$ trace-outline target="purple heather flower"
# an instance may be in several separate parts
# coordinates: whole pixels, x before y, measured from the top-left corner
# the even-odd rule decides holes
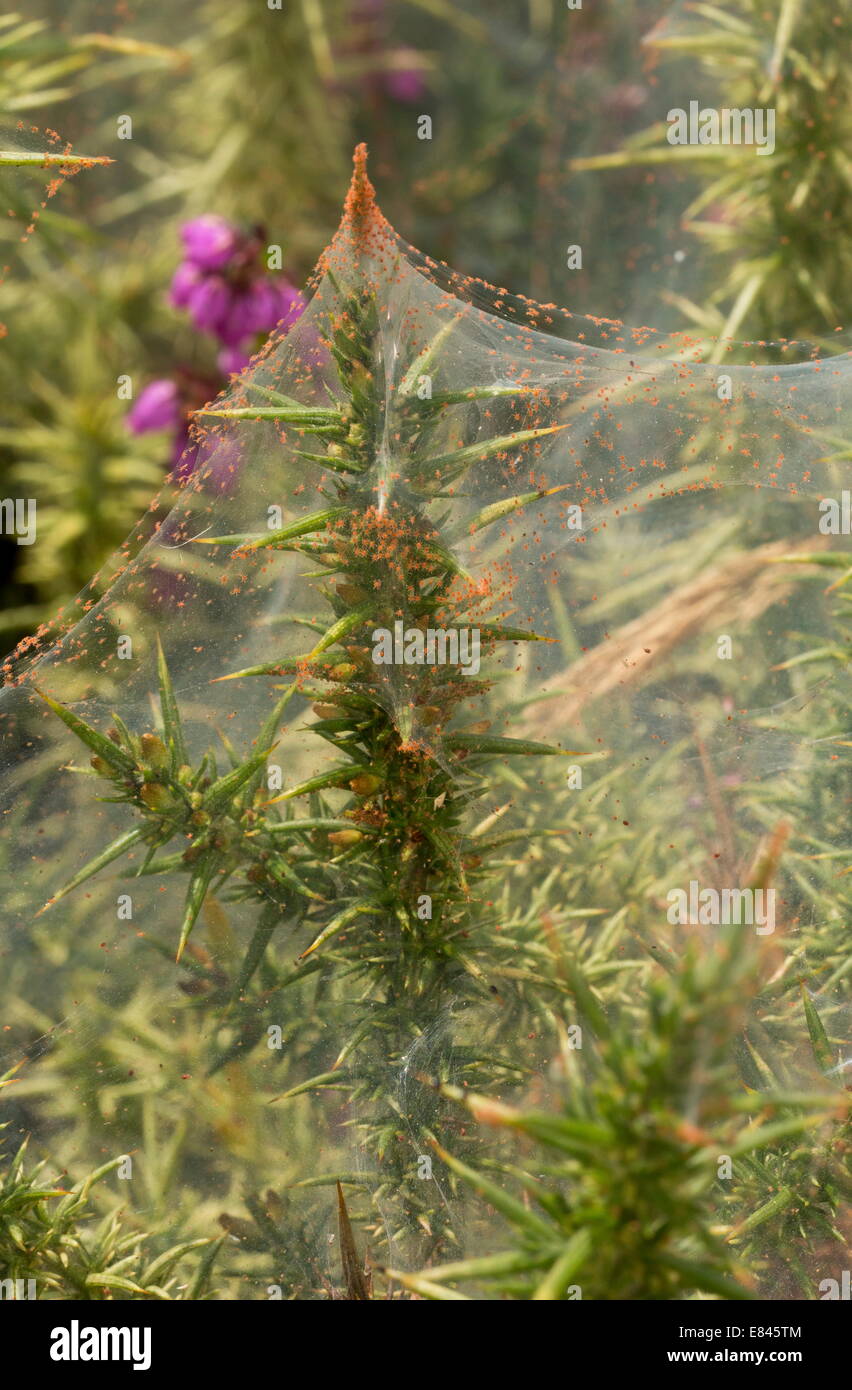
[[[206,214],[182,225],[181,234],[188,260],[201,271],[213,271],[223,268],[241,246],[240,231],[223,217],[213,214]]]
[[[283,285],[267,279],[258,280],[251,286],[248,297],[248,308],[252,331],[267,333],[275,326],[288,306],[284,297]]]
[[[175,308],[187,308],[195,291],[201,282],[201,274],[196,266],[187,260],[179,264],[173,275],[169,293],[169,300]]]
[[[217,365],[224,376],[241,373],[250,361],[250,355],[238,347],[223,347],[217,357]]]
[[[186,223],[180,228],[186,255],[174,273],[169,293],[171,305],[187,312],[197,330],[215,336],[226,351],[220,357],[220,369],[228,374],[241,370],[247,360],[246,353],[256,337],[267,334],[278,324],[289,326],[299,317],[306,305],[304,298],[284,277],[266,277],[257,260],[265,233],[260,227],[246,234],[221,216],[208,214]]]
[[[386,73],[385,84],[389,95],[398,101],[409,103],[420,100],[426,93],[427,89],[422,70],[414,67],[392,69]]]
[[[215,334],[224,346],[237,348],[250,336],[251,330],[249,324],[250,316],[245,294],[235,290],[231,294],[226,308],[217,321],[209,330]]]
[[[203,439],[194,438],[184,429],[175,442],[170,479],[182,488],[193,478],[200,486],[214,488],[221,493],[230,493],[238,480],[241,457],[240,451],[234,439],[220,439],[214,436]]]
[[[182,485],[195,469],[199,453],[199,447],[195,439],[190,436],[189,415],[219,390],[221,384],[218,377],[201,375],[188,367],[178,366],[175,371],[175,379],[158,379],[146,386],[127,417],[128,427],[135,433],[167,429],[172,435],[172,477]]]
[[[221,341],[228,347],[239,347],[257,334],[267,334],[284,319],[288,327],[301,315],[306,303],[301,294],[285,280],[258,279],[241,290],[233,289],[231,303],[215,330]]]
[[[127,425],[134,434],[163,430],[174,430],[178,427],[181,417],[181,409],[178,390],[176,383],[168,379],[157,379],[146,386],[140,394],[127,416]]]
[[[236,342],[240,340],[224,336],[223,327],[231,313],[234,302],[233,292],[225,280],[219,275],[212,274],[201,278],[198,284],[191,292],[186,306],[197,328],[220,337],[226,342]]]
[[[269,331],[279,318],[279,306],[278,297],[273,286],[269,281],[257,280],[241,290],[235,290],[227,313],[223,315],[217,330],[218,335],[225,345],[235,347],[256,333]]]

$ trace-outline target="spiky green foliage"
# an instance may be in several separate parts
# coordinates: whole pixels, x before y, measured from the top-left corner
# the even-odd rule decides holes
[[[387,397],[372,293],[346,291],[327,328],[340,383],[337,404],[319,408],[286,399],[208,413],[248,431],[270,418],[297,432],[306,462],[320,460],[330,476],[325,506],[271,533],[201,537],[199,545],[304,553],[314,565],[329,617],[312,623],[307,651],[222,676],[231,680],[288,679],[252,749],[220,776],[211,751],[192,769],[165,657],[159,655],[160,730],[133,734],[118,719],[109,738],[46,698],[93,754],[94,770],[141,819],[66,886],[66,893],[121,855],[148,846],[138,871],[189,874],[185,915],[174,931],[179,958],[206,899],[221,895],[258,902],[258,918],[242,959],[214,977],[199,956],[197,1009],[225,1026],[206,1065],[211,1076],[249,1054],[262,1038],[265,1000],[319,972],[313,1025],[334,1027],[341,1046],[330,1058],[308,1028],[292,1027],[291,1041],[302,1062],[275,1105],[292,1106],[342,1091],[365,1164],[357,1173],[333,1165],[296,1186],[345,1184],[378,1252],[386,1237],[434,1262],[462,1249],[461,1194],[467,1185],[517,1224],[520,1246],[484,1265],[455,1261],[449,1274],[410,1276],[421,1293],[487,1275],[490,1289],[516,1297],[562,1297],[579,1282],[588,1297],[739,1297],[779,1278],[791,1244],[801,1245],[795,1288],[813,1291],[813,1250],[836,1239],[835,1213],[849,1191],[845,1133],[824,1093],[806,1106],[797,1087],[803,1028],[823,1076],[836,1064],[835,999],[846,956],[829,925],[806,933],[782,969],[762,974],[740,936],[680,965],[640,906],[661,899],[674,871],[661,834],[650,843],[606,826],[610,779],[618,790],[623,826],[671,774],[664,762],[642,779],[614,767],[579,811],[547,768],[563,750],[536,739],[506,737],[459,719],[491,707],[489,660],[501,644],[538,638],[491,617],[452,551],[461,524],[441,494],[480,458],[534,444],[541,426],[460,444],[453,454],[431,442],[441,404],[397,398],[392,428],[406,459],[406,481],[377,470]],[[377,667],[370,656],[371,633],[402,616],[405,626],[481,626],[486,664],[476,681],[448,667]],[[549,1037],[579,1018],[588,1050],[562,1056],[569,1083],[562,1119],[510,1110],[503,1098],[525,1074],[516,1039],[522,1031]],[[313,734],[336,750],[333,767],[269,795],[262,774],[286,705],[297,691],[314,703]],[[251,1219],[221,1217],[239,1247],[287,1268],[291,1287],[305,1290],[305,1273],[284,1253],[291,1227],[296,1250],[310,1241],[288,1198],[250,1196]],[[457,1105],[461,1085],[475,1093],[468,1106],[505,1134],[518,1132],[570,1158],[530,1169],[505,1155],[505,1170]],[[743,801],[770,838],[749,877],[762,885],[782,869],[779,811],[757,787]],[[704,766],[713,818],[681,846],[683,873],[710,835],[730,847],[730,829],[711,766]],[[528,903],[513,845],[536,842],[555,865]],[[478,798],[502,783],[516,792],[510,824],[495,833],[490,816],[473,825]],[[536,491],[488,505],[463,527],[484,530],[543,495]],[[561,840],[590,834],[607,863],[606,889]],[[508,985],[512,1005],[474,1037],[463,1021]],[[432,1154],[450,1202],[417,1174],[421,1155]],[[713,1162],[726,1153],[736,1161],[730,1188],[713,1181]],[[837,718],[829,702],[809,709],[801,733]],[[760,681],[779,679],[757,663],[749,703],[766,704]],[[545,1214],[531,1217],[511,1188],[518,1179]],[[295,930],[303,944],[295,970],[281,956]],[[555,880],[573,907],[554,911],[547,890]],[[790,815],[800,787],[794,777],[782,790]],[[818,997],[812,991],[814,969],[829,972]],[[639,946],[622,958],[627,923]],[[748,992],[756,999],[747,1026],[741,1008]],[[608,1252],[584,1275],[591,1248]],[[498,895],[495,870],[513,877]],[[841,642],[810,655],[827,661]]]
[[[347,292],[328,328],[341,391],[339,407],[316,409],[288,400],[255,408],[211,409],[210,416],[238,419],[243,430],[270,417],[322,440],[323,453],[301,448],[304,458],[330,466],[335,480],[328,507],[270,534],[202,538],[201,544],[298,551],[321,563],[332,582],[319,589],[329,606],[329,623],[305,655],[230,674],[230,679],[289,673],[297,678],[274,707],[253,752],[220,777],[211,751],[194,770],[187,762],[180,717],[163,653],[158,661],[162,733],[132,734],[118,718],[108,738],[45,695],[50,707],[93,752],[92,767],[141,818],[59,891],[62,897],[128,851],[147,847],[138,873],[189,873],[184,915],[176,934],[179,961],[207,896],[231,881],[231,895],[266,903],[228,1000],[242,1002],[275,932],[287,918],[311,931],[301,962],[321,953],[362,999],[334,1066],[348,1066],[354,1111],[367,1113],[365,1144],[375,1160],[374,1199],[398,1204],[394,1235],[420,1228],[434,1249],[455,1237],[448,1208],[417,1175],[417,1161],[446,1107],[428,1104],[416,1120],[402,1113],[392,1087],[412,1041],[426,1034],[450,997],[460,1006],[487,999],[486,971],[510,959],[522,969],[514,944],[493,932],[497,915],[483,904],[489,863],[514,837],[471,835],[463,823],[487,788],[484,773],[495,758],[547,758],[568,752],[550,744],[490,734],[487,727],[458,727],[457,713],[490,687],[451,666],[376,668],[369,635],[377,626],[391,629],[399,615],[417,628],[478,626],[487,654],[506,642],[540,640],[533,631],[506,627],[487,612],[491,603],[462,571],[452,551],[453,510],[447,509],[444,535],[426,509],[482,458],[517,452],[555,427],[532,427],[471,442],[450,453],[431,442],[444,400],[424,402],[403,390],[401,418],[393,423],[408,470],[405,484],[382,469],[380,443],[387,427],[383,367],[374,291]],[[296,688],[315,700],[312,733],[334,747],[341,760],[329,770],[269,798],[259,785],[284,706]],[[452,1044],[445,1059],[449,1076],[504,1076],[514,1063]],[[535,490],[488,506],[464,527],[479,532],[541,499]],[[333,789],[347,797],[335,811],[322,796]],[[549,1004],[530,1000],[533,1016]]]
[[[852,320],[852,226],[849,215],[852,168],[848,153],[852,131],[852,73],[847,58],[852,32],[852,8],[846,0],[838,4],[796,0],[767,5],[760,0],[726,0],[722,5],[694,4],[659,27],[650,40],[662,56],[694,60],[708,104],[739,110],[772,109],[775,120],[775,149],[756,155],[753,148],[706,144],[673,146],[665,142],[667,126],[661,122],[632,137],[627,147],[615,153],[581,157],[572,164],[579,171],[668,166],[674,163],[700,175],[700,188],[683,213],[685,225],[710,251],[712,289],[699,305],[680,295],[673,301],[703,332],[729,339],[813,338],[836,350],[829,335]],[[730,355],[730,345],[719,343],[714,361]]]
[[[47,1163],[27,1164],[26,1140],[12,1157],[0,1162],[0,1268],[5,1298],[14,1297],[15,1284],[26,1299],[32,1286],[37,1299],[94,1300],[154,1299],[159,1300],[193,1300],[205,1297],[222,1240],[206,1238],[185,1241],[157,1250],[164,1242],[135,1228],[114,1209],[103,1216],[94,1205],[93,1189],[129,1159],[115,1158],[77,1183],[47,1179]]]
[[[615,1009],[594,1018],[593,1042],[563,1033],[560,1107],[550,1110],[517,1109],[453,1088],[445,1088],[479,1123],[509,1131],[527,1143],[511,1165],[474,1170],[449,1153],[445,1161],[504,1217],[512,1234],[505,1252],[394,1276],[410,1291],[434,1299],[503,1295],[518,1299],[673,1300],[700,1294],[729,1300],[760,1296],[764,1279],[772,1288],[791,1259],[798,1297],[814,1297],[815,1283],[807,1271],[808,1255],[827,1241],[839,1260],[844,1242],[832,1216],[852,1192],[847,1097],[738,1088],[736,1055],[742,1044],[745,1002],[758,983],[757,962],[735,926],[703,958],[687,958],[672,976],[664,975],[649,988],[639,1020]],[[831,1056],[815,1011],[810,1005],[814,1053],[821,1066]]]
[[[239,774],[277,735],[275,715],[248,749],[173,763],[174,705],[167,692],[160,723],[120,732],[109,749],[90,741],[99,730],[76,728],[82,743],[104,766],[91,769],[128,809],[128,830],[84,871],[85,890],[62,899],[70,921],[59,924],[50,912],[35,924],[31,949],[41,964],[59,962],[37,1014],[16,1005],[16,1032],[28,1042],[50,1031],[84,989],[101,978],[84,947],[93,894],[94,909],[103,906],[109,876],[124,864],[188,884],[191,935],[175,975],[181,994],[169,1005],[174,1029],[164,1028],[153,989],[123,987],[118,1031],[109,1001],[98,999],[90,1044],[62,1037],[20,1088],[50,1121],[57,1153],[101,1151],[114,1137],[145,1130],[145,1208],[164,1210],[187,1173],[193,1191],[192,1236],[223,1227],[229,1236],[222,1256],[228,1296],[246,1297],[278,1277],[288,1297],[312,1297],[328,1287],[317,1254],[327,1233],[324,1200],[339,1177],[356,1216],[375,1224],[372,1193],[393,1209],[392,1232],[424,1221],[433,1230],[418,1253],[445,1259],[459,1222],[437,1212],[428,1184],[414,1183],[415,1158],[438,1127],[453,1167],[435,1156],[435,1170],[452,1183],[483,1173],[507,1193],[513,1176],[495,1168],[491,1148],[445,1086],[441,1093],[424,1084],[461,1075],[494,1107],[495,1096],[511,1100],[516,1081],[540,1087],[555,1017],[573,1021],[579,1008],[592,1033],[610,1013],[619,1020],[620,1060],[614,1071],[589,1069],[597,1117],[614,1087],[609,1122],[644,1154],[653,1154],[653,1182],[676,1156],[688,1165],[695,1151],[683,1136],[644,1131],[622,1078],[630,1077],[655,1111],[679,1118],[668,1064],[652,1076],[649,1034],[657,1019],[647,993],[658,972],[678,970],[667,934],[654,930],[656,903],[673,879],[664,847],[674,836],[667,808],[682,804],[678,762],[661,761],[626,777],[622,766],[608,768],[582,798],[566,794],[555,756],[509,758],[493,732],[444,735],[452,691],[440,686],[410,712],[404,687],[380,698],[351,648],[362,648],[375,594],[346,527],[359,508],[370,400],[353,409],[358,376],[347,371],[347,343],[337,344],[342,359],[339,409],[317,412],[294,402],[266,403],[267,414],[294,431],[303,425],[306,469],[316,462],[348,491],[330,498],[324,514],[265,542],[293,549],[327,572],[328,621],[309,629],[300,671],[271,665],[315,698],[318,736],[335,745],[340,761],[330,774],[291,783],[275,806],[263,785],[263,764],[216,803],[208,825],[192,823],[201,807],[191,803],[232,771]],[[216,206],[254,217],[263,208],[280,209],[279,128],[269,122],[255,95],[262,61],[280,91],[278,48],[244,35],[247,6],[207,7],[221,22],[215,63],[205,61],[202,40],[198,79],[206,96],[180,91],[193,115],[202,106],[228,140],[217,142],[201,178],[195,163],[180,164],[171,151],[185,127],[167,107],[159,115],[168,133],[168,152],[139,143],[127,151],[132,188],[126,183],[98,211],[93,233],[47,214],[33,246],[37,278],[21,287],[6,393],[23,429],[36,433],[3,440],[57,500],[49,519],[59,527],[73,510],[70,540],[66,530],[38,549],[40,599],[57,597],[87,580],[98,546],[108,552],[140,507],[127,479],[135,479],[144,492],[154,460],[139,445],[119,440],[119,405],[102,406],[117,373],[146,360],[154,371],[173,360],[173,323],[150,319],[172,262],[170,239],[157,221],[157,244],[170,248],[160,263],[149,260],[145,235],[126,253],[120,278],[104,262],[104,236],[127,224],[122,219],[188,190],[198,212]],[[773,1112],[796,1123],[811,1113],[790,1098],[802,1087],[802,1040],[815,1043],[809,1085],[835,1070],[841,1093],[849,978],[847,924],[850,880],[843,873],[848,788],[842,734],[850,727],[836,682],[827,682],[825,700],[808,701],[812,678],[821,681],[848,660],[848,639],[822,629],[816,604],[801,603],[808,586],[826,577],[802,566],[795,608],[804,615],[782,697],[805,702],[792,724],[794,735],[819,742],[839,754],[817,778],[806,767],[797,775],[749,780],[737,793],[737,816],[770,835],[781,816],[790,816],[796,830],[778,868],[797,928],[784,943],[780,963],[765,971],[750,1027],[735,1041],[738,1075],[720,1069],[707,1077],[702,1054],[692,1073],[719,1101],[719,1130],[732,1143],[750,1125],[752,1111],[725,1108],[747,1086]],[[684,1250],[711,1226],[710,1269],[728,1278],[730,1260],[751,1270],[752,1287],[813,1297],[813,1242],[838,1249],[832,1230],[837,1202],[848,1199],[840,1125],[767,1141],[766,1147],[738,1159],[731,1193],[721,1185],[699,1188],[678,1171],[673,1175],[673,1204],[680,1219],[693,1212],[693,1229],[680,1228]],[[531,157],[532,126],[484,159],[463,106],[453,111],[463,133],[463,160],[451,143],[436,149],[433,193],[420,187],[413,206],[410,175],[398,180],[407,229],[430,217],[448,177],[455,209],[465,208],[465,217],[440,220],[455,235],[464,227],[468,254],[443,253],[469,268],[480,267],[509,283],[525,284],[529,208],[517,189],[540,165]],[[653,547],[637,548],[632,584],[613,584],[604,559],[590,557],[574,582],[571,616],[554,600],[554,626],[567,656],[602,640],[598,622],[617,625],[740,541],[722,519],[695,541],[668,543],[663,566]],[[324,239],[316,225],[336,215],[335,150],[328,160],[304,161],[305,142],[292,155],[284,233],[275,225],[270,237],[297,244],[306,266]],[[514,1271],[519,1297],[528,1297],[548,1274],[552,1292],[563,1280],[585,1283],[584,1231],[544,1205],[544,1262],[527,1275],[516,1245],[491,1273],[507,1278]],[[570,107],[580,106],[570,64],[539,91],[545,136],[541,205],[532,242],[541,298],[549,298],[559,83],[570,88]],[[724,719],[718,668],[690,646],[660,693],[662,699],[684,696],[710,742]],[[201,898],[223,934],[221,902],[244,895],[256,904],[256,919],[243,950],[205,950]],[[349,1114],[365,1126],[366,1162],[355,1172],[335,1111],[338,1143],[330,1143],[325,1171],[313,1172],[318,1134],[338,1100],[356,1095]],[[434,536],[435,523],[422,524],[422,506],[411,506],[411,542],[433,567],[425,577],[451,594],[459,579],[440,569],[451,551],[453,517],[446,535]],[[282,1082],[254,1069],[270,1001],[295,998],[286,1016]],[[632,282],[630,257],[611,253],[594,271],[595,308],[621,303]],[[731,833],[700,811],[678,826],[679,869]],[[498,82],[486,75],[492,98],[471,81],[459,27],[449,35],[485,139],[501,111]],[[448,887],[441,925],[413,917],[408,889],[432,872]],[[401,750],[401,722],[412,713],[410,732],[416,748],[439,736],[450,747],[451,787],[437,793],[447,768],[427,773],[427,759]],[[767,709],[779,698],[756,660],[740,681],[739,696],[750,709]],[[87,274],[49,274],[51,258],[58,264],[69,236],[95,239]],[[143,946],[173,963],[187,920],[177,915],[145,934]],[[702,1287],[651,1258],[641,1267],[650,1285],[684,1296]],[[790,301],[772,264],[768,284],[785,291],[765,334],[811,331],[805,303],[794,325],[787,314]],[[324,96],[308,63],[294,73],[288,108],[294,130],[302,127],[295,98],[299,89],[315,106]],[[554,1207],[527,1146],[538,1141],[532,1121],[517,1153],[503,1152],[506,1164],[534,1171],[535,1193]],[[817,257],[797,224],[798,254],[810,272],[832,278],[843,249]],[[474,797],[485,780],[515,803],[497,827]],[[418,449],[416,417],[428,444],[429,403],[411,402],[401,418],[407,449]],[[94,350],[74,354],[69,376],[67,340],[106,347],[105,389],[86,366]],[[788,167],[749,155],[731,174],[766,181]],[[440,831],[437,844],[418,842],[405,866],[395,854],[425,821]],[[739,293],[742,282],[724,282],[725,298],[702,321],[717,331]],[[37,360],[65,393],[48,393],[14,362]],[[466,1010],[477,1020],[480,998],[492,1000],[500,1022],[466,1033]],[[440,1014],[442,1045],[434,1046],[436,1020],[429,1010],[450,986],[458,1018]],[[563,942],[566,969],[561,977],[542,933],[543,915]],[[588,1175],[596,1202],[626,1176],[612,1169]],[[597,243],[616,203],[633,217],[636,204],[624,197],[602,198]],[[635,1272],[641,1266],[624,1228],[608,1228],[613,1263],[623,1240]],[[505,682],[511,715],[525,718],[524,681]],[[836,164],[815,162],[813,187],[833,193]],[[584,45],[580,78],[597,97],[599,71]],[[542,1049],[527,1071],[519,1039],[541,1031]],[[208,884],[193,854],[199,847],[215,850],[216,872]],[[206,1080],[180,1109],[183,1072],[193,1069]],[[556,295],[576,306],[585,284],[575,276]],[[796,22],[824,23],[826,6],[801,6]],[[284,1107],[291,1142],[284,1156],[274,1126]],[[306,9],[291,7],[286,34],[303,32]],[[244,1097],[257,1094],[272,1122],[265,1129]],[[417,987],[420,1001],[409,1013],[399,1006],[400,990]],[[370,304],[353,304],[348,318],[369,329]],[[637,823],[637,810],[654,806],[643,835],[624,825]],[[647,728],[626,706],[625,719],[638,742]],[[572,1091],[565,1102],[568,1121],[579,1119],[580,1102]],[[354,1017],[350,987],[363,989],[363,1016]],[[759,86],[758,60],[753,49],[742,62]],[[477,715],[491,713],[489,691],[480,689]],[[710,792],[724,809],[733,797],[727,786]],[[400,1068],[402,1040],[417,1035],[422,1045],[409,1049]],[[488,1136],[512,1140],[513,1126],[500,1124]],[[144,1080],[131,1076],[140,1054],[148,1066]],[[503,629],[506,640],[528,641],[531,633]],[[427,796],[447,814],[428,819]],[[742,332],[762,332],[755,318],[742,320]],[[510,209],[494,190],[514,188]],[[679,724],[680,752],[694,736]],[[407,821],[395,794],[412,800]],[[23,950],[16,952],[11,968],[26,969]],[[615,280],[613,294],[601,290],[603,274]],[[225,538],[230,545],[253,544],[251,536]],[[545,7],[535,7],[539,44]],[[14,865],[4,865],[13,902]],[[561,1170],[551,1188],[562,1193],[567,1186]],[[252,81],[239,58],[251,51]],[[294,967],[294,937],[306,954]],[[246,1189],[242,1188],[244,1154],[250,1153]],[[340,1041],[330,1058],[324,1034]],[[102,130],[113,136],[113,106]],[[485,1249],[500,1245],[490,1227]],[[713,223],[727,237],[735,223]]]

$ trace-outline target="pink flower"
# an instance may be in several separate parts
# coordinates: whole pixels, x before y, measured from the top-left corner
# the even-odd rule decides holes
[[[241,237],[238,229],[224,218],[215,214],[206,214],[182,225],[181,234],[188,260],[201,271],[214,271],[222,268],[232,259],[241,246]]]
[[[131,431],[136,434],[162,430],[176,430],[180,422],[182,413],[177,384],[169,379],[157,379],[144,388],[127,416],[127,424]]]
[[[169,293],[171,305],[187,312],[198,330],[218,338],[225,351],[220,358],[221,369],[229,374],[243,369],[249,348],[258,346],[254,339],[267,335],[279,322],[289,327],[300,316],[306,305],[304,298],[284,277],[273,278],[266,275],[259,259],[265,235],[261,226],[245,233],[217,214],[208,214],[184,224],[181,231],[186,254],[173,276]]]
[[[172,279],[169,294],[169,300],[175,308],[187,308],[191,301],[193,294],[200,284],[202,277],[197,267],[188,260],[179,264]]]
[[[228,321],[234,305],[234,294],[225,279],[218,275],[212,274],[200,279],[198,285],[191,291],[186,306],[196,327],[202,331],[221,337],[224,342],[231,342],[235,340],[224,336],[223,328]]]
[[[306,302],[301,294],[284,279],[276,280],[261,278],[253,281],[243,288],[232,288],[230,304],[213,330],[226,347],[239,347],[258,334],[266,335],[284,319],[289,327],[303,312]]]
[[[388,94],[397,101],[408,103],[412,103],[421,99],[428,92],[422,69],[414,67],[407,67],[389,70],[385,76],[385,84]]]
[[[126,419],[127,426],[136,434],[167,429],[172,435],[172,463],[175,477],[182,484],[195,467],[198,448],[189,433],[189,416],[217,393],[221,385],[219,378],[202,375],[190,368],[180,366],[175,369],[175,379],[157,379],[145,387]]]
[[[250,361],[250,355],[238,347],[223,347],[217,357],[217,365],[224,376],[241,373]]]
[[[215,331],[226,346],[236,346],[257,332],[267,332],[277,320],[277,299],[269,282],[258,281],[234,291],[227,311],[222,317]]]

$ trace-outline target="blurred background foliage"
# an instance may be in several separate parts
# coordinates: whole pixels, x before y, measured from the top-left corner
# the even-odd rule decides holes
[[[659,121],[626,140],[623,150],[574,158],[572,170],[596,172],[671,166],[672,159],[701,176],[698,194],[683,210],[684,227],[696,244],[707,251],[705,298],[698,304],[672,286],[662,296],[705,334],[728,338],[806,338],[818,341],[823,354],[838,350],[829,336],[849,324],[852,271],[852,64],[852,6],[848,0],[827,3],[799,0],[736,0],[724,6],[681,2],[656,28],[649,40],[662,59],[690,58],[729,108],[773,110],[776,129],[774,153],[755,158],[732,146],[691,145],[674,148],[667,143],[665,121]],[[697,95],[693,65],[678,70],[672,104],[685,109]]]

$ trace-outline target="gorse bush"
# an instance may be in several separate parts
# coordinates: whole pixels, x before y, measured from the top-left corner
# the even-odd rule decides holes
[[[594,1009],[596,1055],[591,1064],[562,1037],[563,1105],[554,1111],[524,1111],[453,1091],[478,1123],[506,1129],[527,1141],[522,1159],[497,1171],[473,1171],[448,1154],[446,1162],[505,1217],[514,1238],[507,1252],[396,1276],[407,1289],[436,1300],[478,1296],[490,1289],[517,1299],[679,1299],[696,1291],[725,1300],[772,1296],[783,1286],[793,1297],[815,1296],[814,1251],[842,1247],[844,1238],[833,1221],[850,1197],[847,1104],[822,1096],[743,1088],[736,1053],[743,1045],[744,1003],[759,974],[735,927],[706,960],[686,959],[676,974],[650,984],[640,1028],[618,1016],[611,1020]],[[834,1057],[815,1009],[808,1005],[814,1053],[823,1067]],[[459,1283],[475,1294],[458,1293]]]
[[[201,418],[282,423],[325,441],[325,453],[295,448],[294,454],[331,471],[333,481],[325,508],[262,536],[204,537],[201,544],[238,547],[237,554],[283,550],[322,566],[321,595],[331,608],[329,626],[313,622],[310,651],[227,674],[229,678],[295,676],[259,731],[252,754],[220,774],[212,748],[194,768],[188,760],[181,715],[165,656],[159,648],[159,729],[131,730],[116,713],[106,736],[42,691],[49,706],[90,751],[92,770],[112,784],[112,800],[130,805],[142,821],[120,835],[53,897],[56,902],[120,856],[144,846],[138,875],[182,873],[189,879],[175,950],[180,962],[208,892],[259,905],[257,923],[233,980],[206,1001],[242,1011],[248,1024],[259,1008],[251,987],[274,933],[296,926],[312,934],[294,979],[315,968],[314,955],[328,945],[338,973],[364,993],[352,1041],[340,1050],[354,1072],[353,1100],[370,1107],[365,1147],[376,1160],[377,1196],[402,1200],[402,1218],[438,1240],[447,1214],[418,1176],[416,1160],[431,1131],[424,1113],[400,1144],[398,1106],[385,1098],[388,1072],[401,1067],[412,1036],[425,1035],[451,997],[457,1006],[486,992],[479,956],[523,964],[516,941],[492,944],[497,917],[478,902],[491,857],[530,832],[472,836],[461,827],[462,813],[487,792],[486,768],[496,757],[544,757],[567,752],[551,745],[453,725],[456,714],[489,683],[454,664],[377,665],[369,639],[400,624],[425,642],[430,630],[461,640],[472,632],[487,654],[501,644],[541,641],[536,632],[496,622],[490,613],[500,596],[488,579],[476,583],[452,554],[452,528],[439,529],[426,507],[432,497],[458,485],[478,461],[509,454],[553,433],[554,425],[517,430],[447,451],[434,440],[448,404],[525,398],[525,388],[489,385],[419,397],[415,391],[448,333],[444,325],[416,356],[399,385],[394,450],[408,461],[405,481],[381,459],[381,439],[389,427],[378,311],[379,287],[340,288],[328,269],[337,297],[327,332],[337,377],[334,401],[322,407],[304,406],[262,385],[257,391],[269,404],[204,410]],[[343,761],[271,797],[263,784],[285,710],[295,694],[314,702],[312,732],[335,749]],[[464,534],[478,536],[560,489],[539,488],[486,505],[464,521]],[[450,1074],[475,1076],[490,1060],[467,1047],[446,1059]],[[374,218],[364,184],[353,191],[352,224]],[[321,799],[333,787],[350,794],[335,813]],[[299,1088],[338,1082],[335,1068]],[[315,814],[289,813],[301,803]],[[440,758],[430,745],[440,737]]]
[[[92,1204],[92,1189],[128,1160],[116,1158],[70,1188],[64,1183],[46,1183],[44,1163],[27,1166],[26,1141],[15,1155],[0,1159],[0,1268],[4,1298],[31,1299],[109,1300],[126,1298],[193,1299],[204,1298],[221,1240],[203,1239],[179,1243],[154,1256],[150,1249],[152,1235],[127,1227],[116,1209],[99,1218]]]
[[[454,276],[404,245],[376,209],[360,153],[341,231],[320,264],[307,312],[194,420],[197,461],[172,513],[47,659],[19,668],[6,716],[25,732],[18,766],[37,787],[25,814],[49,829],[13,910],[41,894],[28,958],[18,957],[21,1020],[35,1020],[38,981],[55,990],[55,954],[89,893],[86,917],[101,925],[111,1008],[92,998],[92,929],[74,947],[75,1026],[56,1019],[28,1045],[33,1064],[84,1088],[103,1135],[145,1138],[131,1181],[155,1212],[172,1190],[189,1238],[227,1232],[217,1272],[223,1295],[273,1288],[283,1297],[370,1296],[359,1262],[368,1248],[374,1291],[433,1297],[744,1297],[785,1286],[812,1297],[840,1234],[835,1218],[849,1191],[841,1025],[848,974],[836,932],[840,900],[817,921],[821,868],[806,882],[796,870],[808,840],[841,847],[835,795],[814,762],[843,725],[833,681],[811,690],[775,611],[793,599],[831,641],[837,600],[809,583],[844,552],[796,551],[818,511],[807,492],[794,514],[752,489],[748,512],[761,544],[742,533],[739,488],[724,487],[705,535],[706,498],[738,477],[724,445],[730,434],[759,440],[763,405],[804,468],[813,467],[835,396],[807,360],[797,371],[811,432],[786,415],[770,369],[742,369],[743,407],[731,413],[710,368],[659,363],[678,346],[586,320],[576,344],[565,316]],[[689,449],[700,462],[630,515],[631,482],[610,501],[610,429],[625,458],[644,449],[677,479]],[[746,634],[757,659],[740,672],[739,699],[759,714],[734,721],[723,674],[734,640],[709,638],[720,623]],[[636,547],[626,593],[606,581],[626,539]],[[698,919],[665,910],[692,880],[704,906]],[[79,1042],[104,1027],[97,1056],[80,1071]],[[322,1250],[333,1190],[340,1191],[340,1225]],[[646,534],[662,549],[662,574],[648,571]],[[685,380],[710,403],[702,413],[683,403]],[[789,706],[780,730],[758,711]],[[683,782],[698,769],[700,794],[684,799]],[[515,1228],[508,1249],[491,1209]]]

